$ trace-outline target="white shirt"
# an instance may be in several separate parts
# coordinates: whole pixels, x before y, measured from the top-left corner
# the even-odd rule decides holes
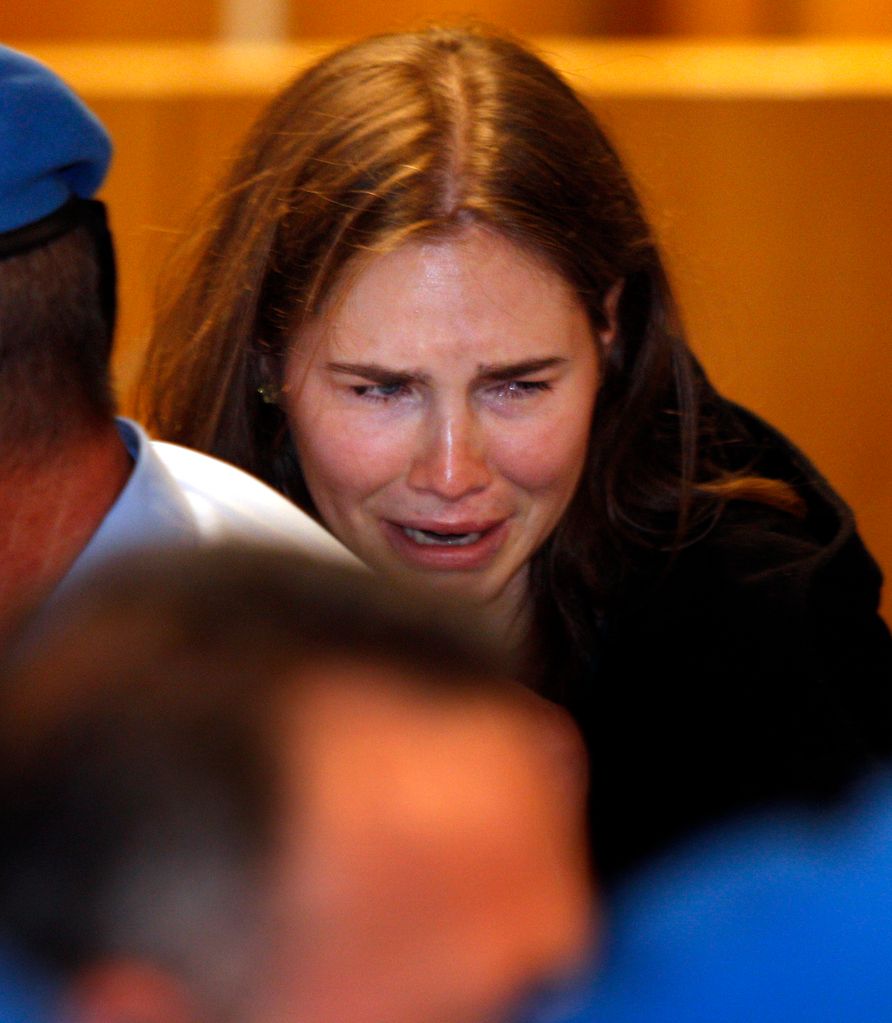
[[[117,419],[119,433],[134,463],[128,482],[90,540],[55,591],[54,598],[113,555],[130,550],[173,545],[191,546],[221,540],[236,540],[283,545],[313,555],[355,565],[361,564],[332,535],[280,494],[252,476],[224,462],[192,450],[165,442],[151,441],[139,425],[127,419]]]

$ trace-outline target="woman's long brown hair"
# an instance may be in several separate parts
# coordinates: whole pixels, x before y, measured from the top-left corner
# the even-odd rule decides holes
[[[609,287],[622,280],[617,339],[601,356],[601,380],[583,481],[561,525],[533,560],[533,596],[552,637],[545,645],[586,650],[592,608],[604,608],[636,550],[672,552],[709,528],[726,500],[741,497],[795,510],[796,496],[785,484],[725,468],[719,448],[713,445],[715,396],[685,341],[661,255],[626,171],[586,105],[548,65],[514,41],[474,29],[431,29],[415,33],[371,38],[328,56],[285,88],[260,117],[172,275],[174,297],[158,320],[140,387],[140,413],[157,435],[219,456],[251,471],[312,511],[283,411],[258,393],[276,392],[287,352],[304,321],[318,311],[347,270],[412,238],[445,238],[473,224],[499,233],[556,270],[571,283],[588,310],[594,334],[605,327],[604,299]]]

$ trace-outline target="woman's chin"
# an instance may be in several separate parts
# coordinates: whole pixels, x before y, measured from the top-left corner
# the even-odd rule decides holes
[[[435,571],[401,563],[396,565],[379,566],[379,571],[398,584],[443,598],[460,602],[466,606],[484,608],[498,599],[500,588],[497,581],[484,577],[479,572]]]
[[[400,562],[389,561],[385,564],[378,563],[375,570],[395,584],[454,603],[464,612],[479,612],[481,623],[507,638],[513,636],[520,622],[526,619],[528,608],[528,574],[525,568],[507,579],[493,571],[487,572],[433,571]]]

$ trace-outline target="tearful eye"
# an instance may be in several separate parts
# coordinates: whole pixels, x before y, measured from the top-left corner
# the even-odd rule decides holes
[[[403,393],[405,386],[402,382],[390,382],[392,383],[355,385],[352,388],[353,392],[359,397],[374,401],[386,401],[397,397]]]
[[[546,381],[536,381],[512,380],[498,385],[495,389],[498,396],[513,400],[524,399],[551,389],[551,384]]]

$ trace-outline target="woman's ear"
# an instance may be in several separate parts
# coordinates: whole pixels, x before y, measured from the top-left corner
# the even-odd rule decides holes
[[[258,346],[261,353],[258,357],[256,374],[258,382],[256,389],[258,397],[264,404],[273,405],[278,405],[282,390],[280,382],[281,369],[279,364],[280,360],[270,352],[264,343],[260,342]]]
[[[625,280],[621,279],[610,286],[606,292],[602,307],[606,326],[598,332],[600,341],[604,347],[610,346],[616,336],[618,323],[618,306]]]

